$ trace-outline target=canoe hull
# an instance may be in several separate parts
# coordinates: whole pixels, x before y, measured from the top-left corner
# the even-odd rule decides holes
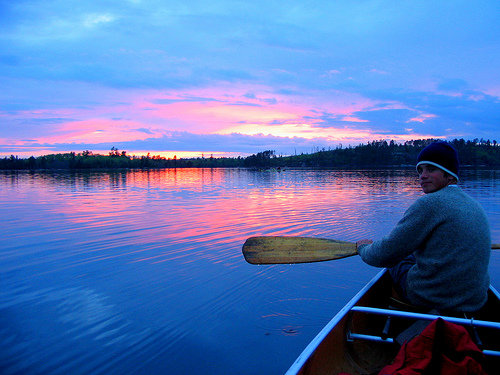
[[[334,317],[306,348],[286,373],[286,375],[305,374],[323,375],[344,372],[354,375],[363,375],[376,373],[384,366],[392,361],[399,349],[397,343],[377,342],[366,340],[348,340],[349,332],[361,332],[368,337],[380,336],[387,322],[387,316],[381,315],[369,315],[351,311],[354,306],[364,306],[387,309],[392,292],[392,285],[390,277],[386,271],[382,270]],[[494,288],[490,288],[488,304],[482,313],[480,319],[492,321],[500,319],[500,296]],[[500,330],[495,329],[477,328],[479,336],[487,349],[500,350]],[[391,330],[400,330],[409,325],[408,321],[392,317]],[[487,368],[500,368],[500,357],[493,357],[487,356]]]

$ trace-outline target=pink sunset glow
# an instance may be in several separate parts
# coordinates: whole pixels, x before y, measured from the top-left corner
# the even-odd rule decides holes
[[[49,123],[54,118],[58,122],[52,125],[50,133],[42,131],[33,133],[28,141],[5,137],[2,141],[21,148],[25,144],[35,142],[39,145],[76,144],[72,151],[81,152],[76,145],[85,144],[116,144],[157,139],[170,139],[175,132],[222,135],[239,134],[249,136],[273,136],[282,139],[298,138],[326,142],[360,143],[388,137],[369,126],[369,121],[358,117],[356,113],[370,111],[380,103],[368,100],[358,95],[332,92],[328,101],[320,97],[318,93],[310,93],[308,97],[273,94],[271,88],[259,86],[228,87],[224,85],[209,89],[181,90],[168,94],[154,90],[122,91],[119,98],[114,96],[111,101],[104,93],[100,105],[87,108],[59,108],[19,112],[15,117],[22,119],[28,117]],[[243,151],[221,151],[216,148],[197,150],[194,144],[190,149],[178,150],[166,148],[159,150],[128,150],[130,155],[145,155],[149,153],[166,157],[196,157],[206,153],[216,156],[245,155]],[[38,146],[31,149],[31,155],[41,155],[51,148]],[[423,122],[436,116],[430,115],[421,115],[408,121]],[[409,135],[416,138],[425,138],[433,135],[415,132]],[[402,140],[409,137],[392,134],[391,139]],[[324,125],[325,118],[331,118],[332,124]],[[392,103],[387,109],[398,107]],[[101,149],[93,148],[94,152],[99,153]]]
[[[362,5],[351,2],[319,3],[313,7],[297,4],[293,7],[266,3],[207,5],[194,4],[183,10],[173,10],[168,4],[156,4],[155,13],[145,3],[133,1],[114,6],[110,3],[78,3],[79,12],[71,12],[73,1],[52,4],[49,12],[41,1],[6,4],[0,64],[0,155],[26,156],[71,151],[121,149],[133,154],[207,153],[248,155],[272,148],[279,154],[291,154],[293,150],[308,151],[312,148],[354,145],[374,140],[407,140],[419,138],[495,138],[498,132],[499,86],[494,61],[498,54],[496,11],[496,3],[487,1],[480,7],[469,4],[420,4],[419,13],[410,4]],[[169,14],[168,22],[159,22],[154,14]],[[128,30],[127,25],[134,25],[133,38]]]

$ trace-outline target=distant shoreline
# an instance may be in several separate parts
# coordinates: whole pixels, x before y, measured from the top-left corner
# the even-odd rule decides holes
[[[280,172],[274,168],[237,167],[219,166],[209,167],[211,166],[181,167],[149,167],[145,168],[123,167],[111,168],[107,167],[85,168],[48,168],[16,169],[0,168],[0,172],[55,172],[59,171],[86,172],[91,172],[136,171],[178,169],[238,169],[253,170],[263,172],[274,172],[278,173],[285,172],[288,170],[342,170],[346,171],[377,170],[411,170],[415,168],[415,166],[403,166],[399,165],[387,166],[365,166],[351,166],[311,167],[292,166],[283,168]],[[465,166],[460,166],[460,170],[500,170],[500,166],[475,165],[469,165]]]
[[[376,169],[413,168],[419,152],[434,139],[408,141],[401,143],[382,141],[375,141],[354,147],[329,149],[323,149],[313,153],[288,156],[276,156],[275,151],[267,150],[247,157],[195,158],[178,158],[169,159],[158,156],[128,156],[126,151],[120,151],[113,147],[108,155],[93,154],[90,150],[77,154],[73,152],[60,154],[53,154],[37,157],[19,158],[14,155],[0,159],[0,170],[98,170],[141,169],[145,170],[158,169],[187,168],[234,168],[277,169],[281,168],[308,169]],[[500,145],[495,141],[455,139],[449,142],[457,149],[462,168],[471,169],[500,169]]]

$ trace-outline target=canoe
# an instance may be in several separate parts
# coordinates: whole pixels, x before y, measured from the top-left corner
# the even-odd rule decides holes
[[[400,347],[396,339],[396,335],[418,321],[430,322],[439,316],[445,320],[466,326],[472,335],[479,338],[480,347],[485,355],[485,370],[492,374],[500,368],[500,293],[490,285],[487,305],[471,319],[417,312],[402,304],[398,304],[394,297],[390,276],[384,268],[366,285],[353,298],[319,333],[310,343],[287,371],[286,375],[307,374],[321,375],[326,374],[337,374],[343,372],[354,375],[377,373],[383,367],[393,360]]]

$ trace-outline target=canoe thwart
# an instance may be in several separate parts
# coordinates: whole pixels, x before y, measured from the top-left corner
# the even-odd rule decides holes
[[[478,320],[474,319],[468,319],[432,314],[417,313],[413,312],[395,310],[378,308],[361,306],[353,306],[351,311],[355,311],[360,312],[398,317],[413,319],[424,320],[432,321],[440,317],[443,319],[456,324],[466,325],[496,329],[500,329],[500,322]]]
[[[392,317],[396,317],[411,320],[419,320],[432,321],[438,318],[441,318],[450,322],[472,328],[481,327],[489,329],[500,329],[500,323],[496,322],[471,319],[460,318],[441,315],[405,311],[389,309],[360,306],[353,306],[350,310],[351,315],[354,312],[387,316],[386,324],[380,335],[380,336],[371,334],[355,333],[348,329],[346,335],[346,340],[349,342],[353,342],[357,340],[381,343],[393,344],[397,341],[388,335],[389,325]],[[482,349],[483,354],[487,356],[500,357],[500,351],[496,350]]]

